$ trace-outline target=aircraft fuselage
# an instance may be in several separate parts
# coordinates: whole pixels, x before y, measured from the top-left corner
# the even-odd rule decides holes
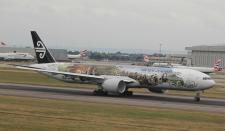
[[[126,86],[130,88],[135,87],[142,87],[150,89],[150,88],[170,90],[176,90],[197,91],[204,90],[213,87],[215,83],[209,76],[201,72],[189,69],[170,68],[162,67],[146,67],[140,66],[118,65],[94,65],[84,64],[64,63],[50,63],[46,64],[36,64],[32,65],[32,67],[55,71],[59,71],[84,74],[101,76],[110,77],[122,77],[127,76],[136,81],[131,84]],[[82,77],[77,78],[68,76],[51,73],[43,73],[49,75],[55,78],[68,82],[76,82],[87,83],[89,79],[82,79]]]

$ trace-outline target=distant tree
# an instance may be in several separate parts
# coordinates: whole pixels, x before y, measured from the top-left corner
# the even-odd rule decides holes
[[[118,52],[114,53],[97,52],[91,52],[89,53],[89,57],[90,59],[101,60],[105,59],[112,60],[127,61],[143,61],[143,54],[131,54]]]

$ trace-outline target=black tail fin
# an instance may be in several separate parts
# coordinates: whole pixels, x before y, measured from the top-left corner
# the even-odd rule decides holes
[[[54,58],[47,48],[46,47],[38,35],[35,31],[31,31],[31,34],[33,42],[36,55],[38,63],[54,63],[56,62]]]

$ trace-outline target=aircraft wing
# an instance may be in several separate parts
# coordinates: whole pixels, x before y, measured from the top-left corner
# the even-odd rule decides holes
[[[18,66],[17,64],[16,68],[30,70],[41,72],[51,73],[58,74],[66,75],[73,76],[84,77],[89,78],[104,79],[104,77],[93,75],[84,74],[76,73],[66,72],[58,71],[48,70],[37,68],[26,66]]]
[[[80,74],[80,73],[64,72],[61,71],[47,70],[33,67],[20,65],[13,65],[17,67],[15,68],[30,70],[41,72],[43,72],[55,74],[59,74],[67,76],[71,76],[78,77],[88,78],[96,82],[96,81],[101,83],[107,79],[109,79],[118,78],[122,80],[126,83],[131,83],[135,82],[135,80],[131,78],[124,76],[119,76],[103,75],[98,76],[96,75]]]

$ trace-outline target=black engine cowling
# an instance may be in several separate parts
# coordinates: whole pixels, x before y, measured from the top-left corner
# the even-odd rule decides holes
[[[125,92],[126,90],[126,84],[123,80],[115,78],[111,78],[113,79],[108,79],[103,82],[102,85],[103,90],[110,93],[114,93],[121,94]]]

